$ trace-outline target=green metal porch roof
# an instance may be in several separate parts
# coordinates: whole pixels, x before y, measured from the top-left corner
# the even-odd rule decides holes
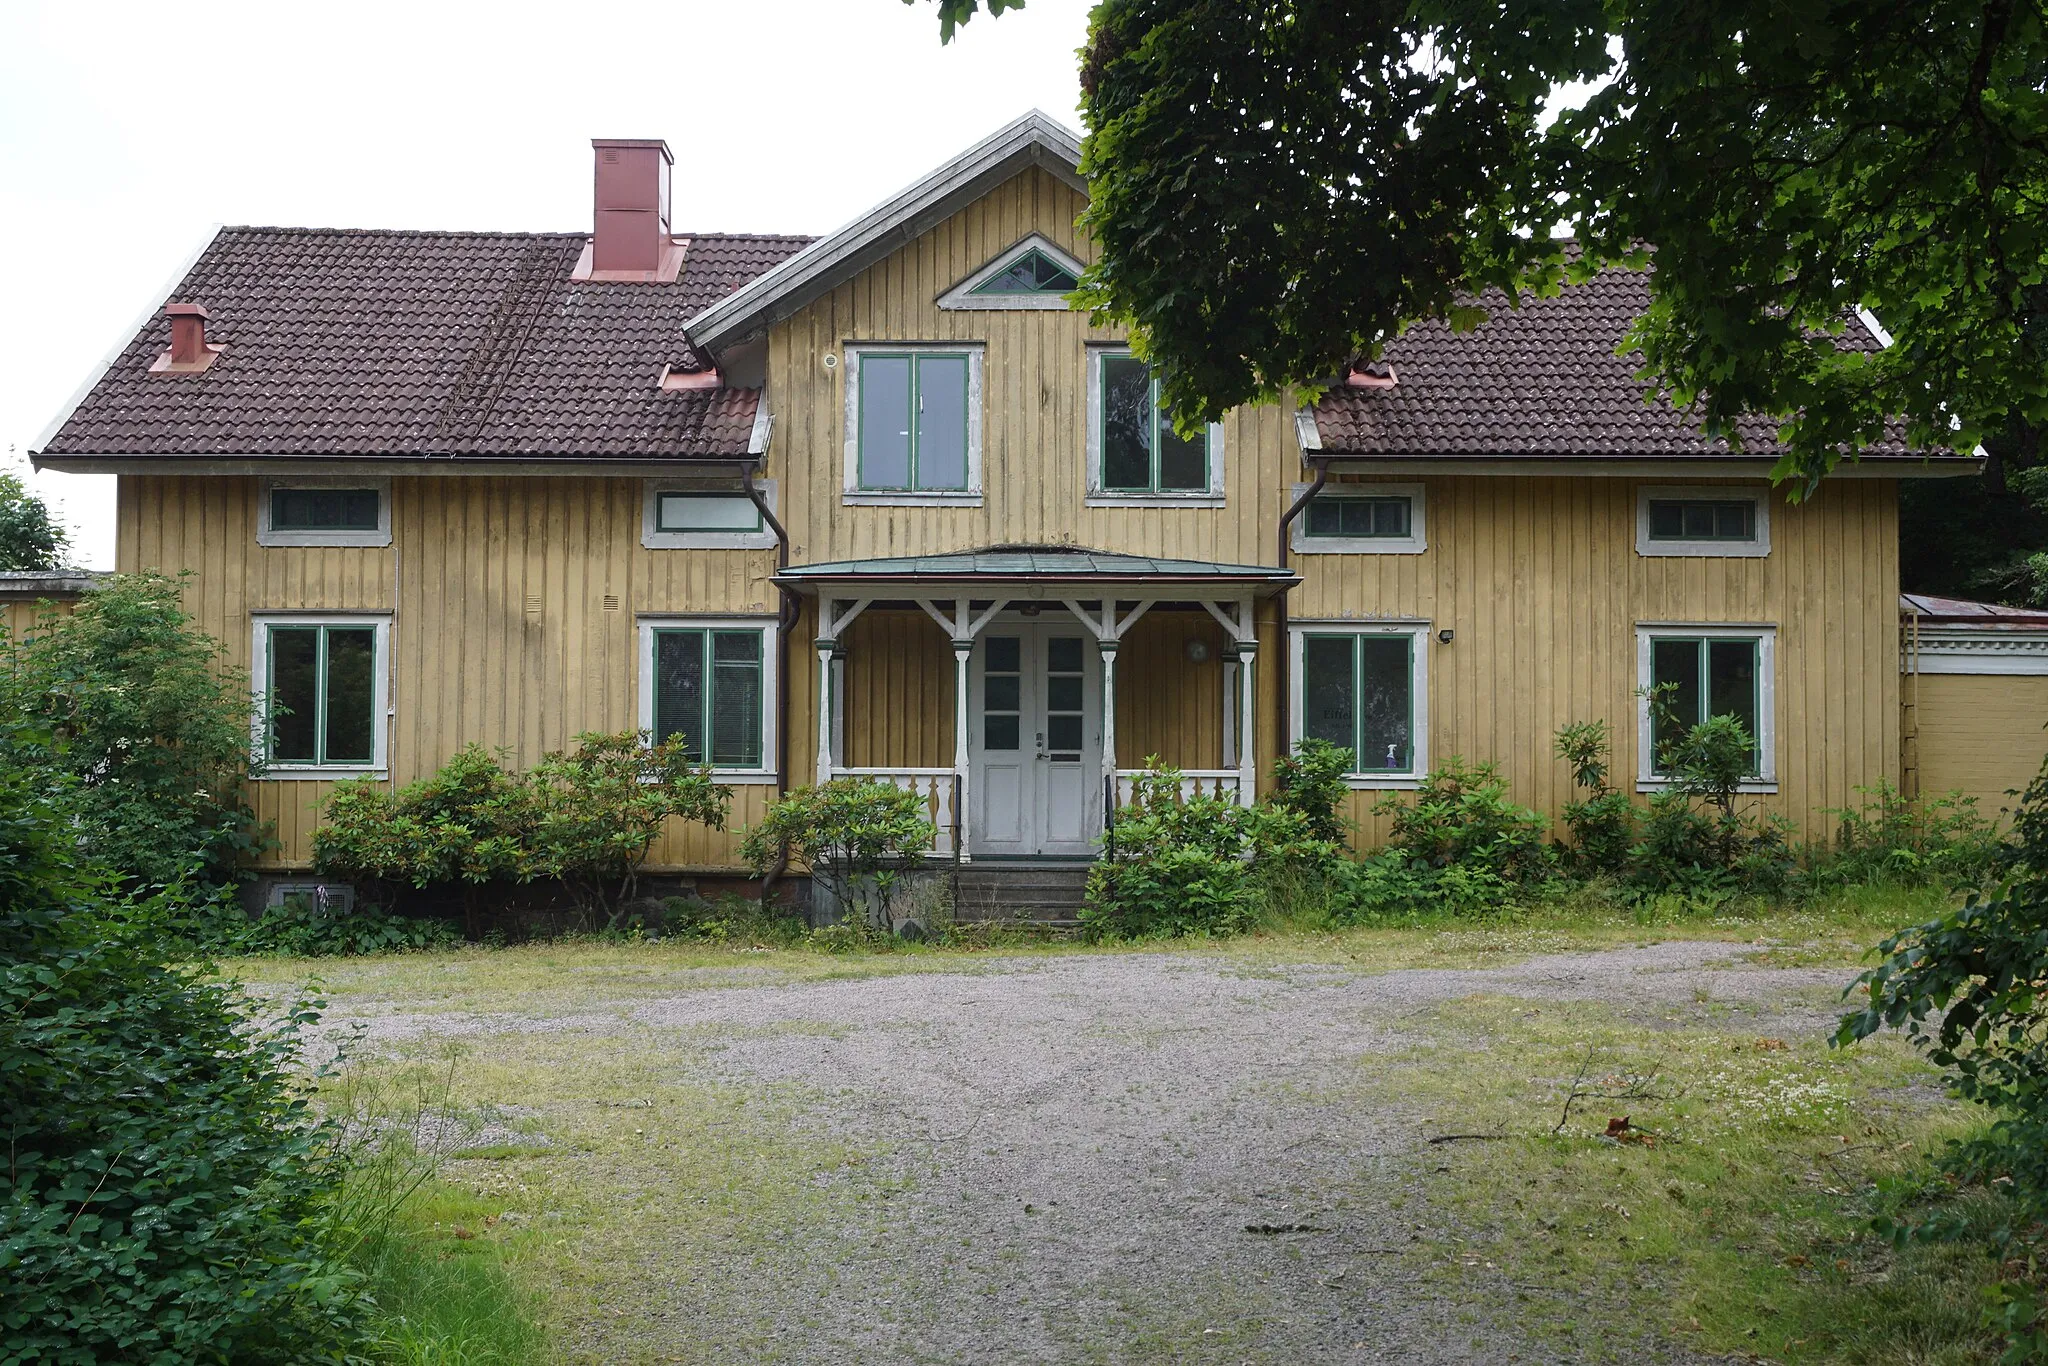
[[[997,547],[944,554],[851,560],[791,566],[778,573],[777,581],[796,586],[826,582],[853,583],[1013,583],[1021,581],[1096,583],[1230,585],[1281,588],[1300,581],[1290,569],[1267,565],[1248,565],[1124,554],[1090,549],[1058,547]]]

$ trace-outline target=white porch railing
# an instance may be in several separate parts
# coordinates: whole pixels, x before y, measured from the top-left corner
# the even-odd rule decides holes
[[[1197,796],[1217,797],[1243,804],[1241,772],[1237,769],[1195,770],[1181,770],[1180,795],[1183,800]],[[1129,805],[1135,789],[1135,781],[1147,771],[1122,769],[1116,772],[1117,804]]]
[[[833,778],[846,777],[862,778],[890,783],[900,789],[920,795],[925,799],[927,818],[933,823],[936,833],[931,853],[943,857],[952,857],[956,851],[959,775],[951,768],[835,767],[831,771]]]

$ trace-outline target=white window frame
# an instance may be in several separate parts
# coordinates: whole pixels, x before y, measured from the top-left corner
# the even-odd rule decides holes
[[[844,390],[842,408],[844,462],[842,503],[848,506],[982,506],[983,500],[984,361],[987,344],[982,341],[897,343],[870,340],[843,347],[843,364],[839,366]],[[897,355],[920,353],[964,353],[968,356],[967,429],[967,486],[966,490],[926,491],[886,491],[862,489],[860,482],[859,457],[859,400],[862,357],[869,354]]]
[[[1762,558],[1770,554],[1770,502],[1767,489],[1753,486],[1666,486],[1638,485],[1636,516],[1636,551],[1642,557]],[[1703,540],[1652,540],[1650,532],[1650,502],[1667,499],[1753,502],[1754,510],[1754,537],[1747,541]]]
[[[1671,622],[1639,622],[1636,627],[1637,675],[1637,792],[1646,793],[1666,790],[1672,779],[1654,772],[1655,752],[1654,730],[1647,690],[1652,684],[1652,640],[1661,637],[1755,640],[1758,644],[1758,734],[1759,774],[1739,784],[1740,792],[1765,794],[1778,792],[1776,753],[1776,650],[1778,626],[1758,622],[1750,624]]]
[[[1318,497],[1339,500],[1349,497],[1407,498],[1410,506],[1409,533],[1406,537],[1343,537],[1311,536],[1307,529],[1309,507],[1305,505],[1290,527],[1290,547],[1297,554],[1420,554],[1427,550],[1425,485],[1420,483],[1346,483],[1325,483]],[[1291,497],[1297,501],[1308,491],[1310,484],[1295,484]]]
[[[746,501],[746,491],[725,485],[705,487],[678,480],[644,480],[642,546],[649,549],[762,549],[775,547],[776,540],[764,517],[758,531],[664,531],[659,528],[660,499],[663,495],[680,494],[731,497]],[[769,509],[779,515],[778,480],[757,480],[755,485]]]
[[[1219,422],[1208,423],[1209,485],[1206,489],[1181,492],[1123,492],[1105,489],[1102,480],[1102,359],[1107,356],[1131,356],[1129,345],[1104,343],[1088,345],[1085,352],[1086,376],[1086,493],[1083,504],[1090,507],[1224,507],[1226,502],[1224,425]]]
[[[390,699],[392,662],[391,642],[393,619],[392,613],[279,611],[252,612],[252,649],[250,674],[253,702],[252,765],[260,770],[260,780],[309,781],[367,777],[389,779],[389,744],[393,710]],[[374,627],[376,656],[373,663],[372,758],[368,764],[314,764],[273,762],[269,756],[269,711],[270,667],[269,630],[276,627],[334,626]]]
[[[1354,617],[1295,620],[1289,622],[1289,752],[1302,739],[1305,683],[1304,650],[1306,637],[1313,635],[1405,636],[1411,640],[1411,763],[1409,771],[1397,774],[1384,771],[1355,771],[1344,775],[1347,786],[1354,790],[1417,790],[1430,769],[1429,648],[1433,639],[1430,621],[1418,619],[1363,619]]]
[[[655,684],[654,680],[655,634],[658,630],[749,630],[762,634],[761,767],[750,768],[712,767],[719,781],[734,784],[775,783],[777,776],[775,763],[778,752],[779,688],[779,625],[775,615],[713,616],[678,613],[674,614],[644,614],[636,617],[638,646],[636,717],[639,731],[650,736],[654,728]]]
[[[259,545],[267,547],[307,547],[328,546],[381,548],[391,545],[391,490],[389,477],[281,477],[265,478],[258,481],[257,538]],[[273,527],[273,493],[280,489],[374,489],[378,495],[378,526],[376,530],[280,530]]]
[[[941,295],[936,302],[938,308],[949,311],[1008,310],[1044,310],[1071,311],[1064,296],[1039,294],[982,295],[972,291],[1008,268],[1021,256],[1034,248],[1079,279],[1086,267],[1068,252],[1038,233],[1032,233],[998,254],[988,263]]]

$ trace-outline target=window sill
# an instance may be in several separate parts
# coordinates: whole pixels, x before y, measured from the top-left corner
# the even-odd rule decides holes
[[[1344,780],[1347,787],[1354,791],[1383,790],[1399,791],[1418,790],[1421,786],[1421,777],[1411,774],[1346,774]]]
[[[777,545],[773,534],[764,532],[658,532],[642,537],[643,548],[654,550],[685,550],[708,549],[743,550],[772,549]]]
[[[1085,506],[1101,508],[1122,507],[1173,508],[1197,507],[1202,508],[1220,508],[1226,505],[1225,495],[1214,493],[1163,494],[1137,493],[1125,494],[1096,492],[1087,495],[1084,500]]]
[[[962,492],[936,492],[928,493],[906,492],[850,491],[843,492],[842,503],[846,506],[949,506],[978,507],[983,505],[983,495],[980,491]]]
[[[392,544],[390,531],[381,531],[326,532],[312,531],[259,531],[256,537],[260,546],[274,548],[348,547],[353,548],[386,548]]]
[[[1753,542],[1703,542],[1638,540],[1637,555],[1647,558],[1678,557],[1699,558],[1767,558],[1771,552],[1768,544]]]
[[[1773,778],[1745,780],[1736,787],[1739,794],[1771,795],[1779,792],[1779,782]],[[1670,779],[1638,776],[1636,791],[1640,794],[1652,794],[1669,790],[1672,785]]]
[[[1413,555],[1424,553],[1427,548],[1424,542],[1415,538],[1365,538],[1304,537],[1293,540],[1292,547],[1294,553],[1302,555],[1357,555],[1368,554]]]
[[[382,781],[390,780],[389,768],[357,766],[290,766],[272,764],[251,781],[333,781],[368,777]]]

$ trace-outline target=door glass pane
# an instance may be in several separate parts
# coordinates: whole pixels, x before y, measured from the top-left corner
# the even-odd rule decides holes
[[[1662,639],[1652,641],[1652,686],[1661,689],[1669,685],[1670,691],[1660,692],[1653,707],[1653,771],[1667,771],[1662,758],[1669,747],[1679,742],[1702,717],[1701,641],[1694,639]]]
[[[1078,673],[1082,671],[1082,641],[1077,637],[1056,637],[1048,640],[1048,670],[1058,673]]]
[[[1411,643],[1409,637],[1366,637],[1360,638],[1360,712],[1358,771],[1409,771],[1412,766],[1411,729],[1412,704],[1410,658]]]
[[[704,633],[700,631],[664,631],[656,633],[654,738],[659,742],[680,734],[684,737],[686,757],[694,763],[704,760]]]
[[[1016,713],[1004,714],[989,713],[984,716],[984,749],[988,751],[1014,751],[1019,748],[1020,718]]]
[[[861,487],[876,489],[908,489],[911,477],[910,448],[911,360],[907,357],[868,356],[861,359],[859,387],[859,480]]]
[[[1757,645],[1754,640],[1712,640],[1708,647],[1709,715],[1732,715],[1742,723],[1754,742],[1760,741],[1758,722]],[[1757,770],[1756,749],[1753,742],[1751,771]]]
[[[324,761],[330,763],[369,763],[373,760],[375,631],[371,628],[329,628],[325,629],[327,654]]]
[[[762,637],[758,631],[729,631],[712,633],[713,671],[710,761],[713,765],[752,768],[761,765]]]
[[[1132,357],[1112,355],[1100,358],[1101,372],[1103,488],[1119,490],[1147,490],[1151,489],[1152,389],[1149,367]]]
[[[1055,675],[1048,678],[1048,709],[1052,711],[1071,711],[1078,712],[1083,709],[1083,690],[1081,677],[1077,675]]]
[[[1020,709],[1021,679],[1018,675],[1001,675],[990,673],[984,678],[984,706],[986,710],[1005,711],[1016,711]]]
[[[1003,636],[987,638],[985,648],[986,671],[1015,673],[1020,671],[1021,663],[1020,638]]]
[[[1047,746],[1056,759],[1064,757],[1071,759],[1082,746],[1083,718],[1076,714],[1050,714],[1047,718]]]
[[[992,636],[985,638],[983,681],[983,749],[989,751],[1016,751],[1020,746],[1021,722],[1021,642],[1019,637]]]
[[[280,762],[317,763],[318,695],[317,661],[319,632],[317,628],[272,628],[269,635],[270,649],[269,699],[274,730],[272,758]]]
[[[967,435],[968,419],[967,400],[968,360],[960,356],[928,356],[918,360],[917,488],[929,490],[964,490],[967,486]]]
[[[1179,491],[1204,491],[1209,487],[1208,464],[1208,432],[1206,423],[1194,438],[1183,438],[1178,434],[1168,413],[1161,407],[1157,414],[1159,461],[1159,485],[1162,490]]]
[[[1349,636],[1308,636],[1303,643],[1303,736],[1327,741],[1350,752],[1357,746],[1355,693],[1353,669],[1354,638]]]

